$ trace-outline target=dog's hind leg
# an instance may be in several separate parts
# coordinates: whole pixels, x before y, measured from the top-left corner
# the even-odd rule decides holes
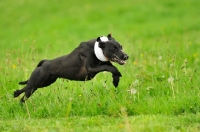
[[[25,95],[21,98],[20,102],[24,103],[26,99],[30,97],[32,95],[30,94],[34,94],[33,93],[36,89],[31,87],[27,85],[22,89],[20,90],[16,90],[14,93],[14,97],[18,97],[21,93],[25,92]]]
[[[40,87],[39,84],[40,86],[40,81],[43,81],[45,78],[45,74],[43,74],[43,70],[42,72],[41,67],[37,67],[32,73],[30,77],[27,81],[21,82],[22,84],[26,84],[26,85],[23,89],[17,90],[14,92],[14,97],[18,97],[21,93],[25,92],[25,94],[23,98],[22,96],[21,102],[24,102],[25,96],[26,98],[30,97],[33,92],[39,87]]]
[[[25,87],[19,90],[14,91],[14,97],[17,97],[24,92],[25,92],[26,95],[26,92],[28,96],[30,94],[28,94],[30,90],[33,91],[35,91],[34,88],[28,85],[25,86]],[[32,91],[32,93],[33,93],[33,92]]]
[[[25,94],[21,99],[20,101],[23,103],[27,99],[38,89],[36,88],[40,88],[48,86],[55,82],[57,79],[56,77],[52,76],[48,73],[43,73],[45,72],[39,71],[42,69],[38,69],[38,72],[33,73],[28,82],[28,83],[25,88],[20,91],[19,89],[20,92],[25,92]],[[37,73],[39,74],[34,74]]]
[[[25,95],[21,98],[20,102],[24,103],[26,99],[27,99],[38,89],[36,88],[40,88],[48,86],[55,82],[57,78],[52,77],[50,76],[46,76],[48,77],[43,79],[40,77],[39,81],[35,81],[37,82],[33,85],[35,86],[28,86],[27,84],[26,88],[21,90],[20,92],[25,92]]]
[[[25,92],[26,87],[22,88],[24,89],[14,91],[14,97],[18,97],[21,93]]]
[[[25,94],[20,100],[20,102],[24,103],[26,99],[27,99],[35,92],[37,88],[32,87],[28,87],[24,90]]]

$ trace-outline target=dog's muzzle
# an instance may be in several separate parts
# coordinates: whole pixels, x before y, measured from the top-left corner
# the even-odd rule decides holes
[[[127,62],[125,61],[130,57],[128,55],[121,51],[117,52],[117,53],[112,55],[111,57],[111,61],[115,62],[121,65],[123,65]]]

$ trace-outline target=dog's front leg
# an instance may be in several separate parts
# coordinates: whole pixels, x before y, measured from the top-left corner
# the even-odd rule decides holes
[[[118,76],[120,75],[114,75],[113,73],[112,78],[113,76],[113,84],[116,88],[117,87],[121,76],[122,75]]]
[[[100,72],[105,71],[111,72],[112,73],[113,81],[114,86],[117,87],[120,80],[121,75],[122,76],[118,69],[114,66],[112,64],[110,61],[105,62],[101,62],[98,66],[97,64],[98,64],[95,60],[94,62],[90,61],[92,60],[87,54],[85,55],[80,55],[80,57],[82,61],[83,65],[87,72],[86,79],[91,79],[97,74]],[[88,57],[85,57],[86,56]]]
[[[113,84],[116,88],[117,87],[120,80],[120,76],[121,78],[122,76],[118,69],[109,62],[111,67],[112,67],[117,70],[115,71],[117,72],[111,72],[112,74],[113,80]]]
[[[113,81],[114,86],[117,87],[120,80],[121,74],[115,66],[113,66],[110,62],[110,65],[101,65],[97,67],[92,67],[88,68],[88,72],[87,72],[89,77],[93,77],[98,73],[103,71],[107,71],[112,73]]]

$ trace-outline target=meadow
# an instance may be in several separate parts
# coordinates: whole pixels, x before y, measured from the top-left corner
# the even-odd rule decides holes
[[[0,131],[22,132],[23,131],[40,131],[55,132],[74,131],[78,132],[85,131],[99,132],[104,131],[114,132],[123,131],[127,132],[138,131],[136,132],[187,131],[195,132],[200,131],[200,40],[200,1],[196,0],[179,0],[175,1],[171,0],[142,0],[138,1],[130,0],[123,1],[119,0],[101,1],[84,0],[80,1],[76,0],[70,0],[66,1],[56,0],[47,1],[43,0],[38,1],[30,0],[7,0],[5,1],[0,1],[0,76]],[[47,88],[39,89],[22,106],[19,102],[21,96],[17,98],[13,98],[13,92],[17,89],[23,88],[17,83],[28,79],[30,75],[40,60],[45,59],[51,59],[69,53],[80,44],[80,42],[89,40],[111,32],[114,38],[123,45],[123,50],[129,55],[129,59],[124,66],[112,63],[121,71],[122,75],[118,88],[114,88],[112,81],[112,75],[106,71],[99,74],[91,81],[81,82],[59,79],[53,84]]]

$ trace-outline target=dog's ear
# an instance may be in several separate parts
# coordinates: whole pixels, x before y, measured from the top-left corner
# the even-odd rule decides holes
[[[99,36],[97,39],[97,42],[101,42],[101,40]]]
[[[111,33],[107,35],[107,38],[110,40],[112,38]]]
[[[105,47],[105,43],[103,42],[99,42],[99,46],[100,48],[104,48]]]
[[[97,40],[98,43],[99,41],[99,45],[97,45],[101,48],[104,48],[105,47],[105,43],[101,41],[100,37],[98,37]]]

